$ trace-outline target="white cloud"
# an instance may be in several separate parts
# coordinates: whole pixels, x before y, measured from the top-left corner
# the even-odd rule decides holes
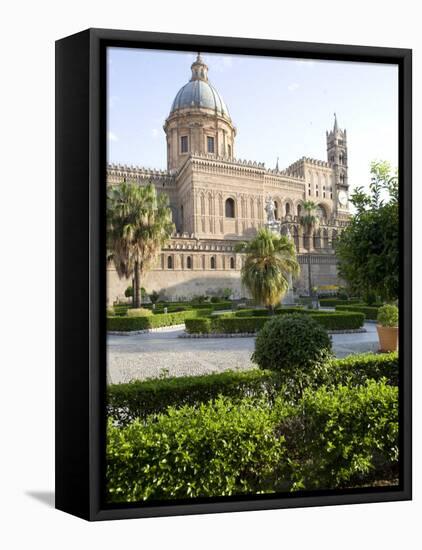
[[[297,83],[290,83],[292,84],[288,85],[287,89],[291,92],[293,92],[299,88],[301,86]]]
[[[114,132],[110,131],[108,131],[108,140],[113,142],[117,142],[118,141],[118,137]]]

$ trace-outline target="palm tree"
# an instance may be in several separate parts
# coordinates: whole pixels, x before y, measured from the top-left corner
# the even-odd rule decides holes
[[[261,228],[254,239],[248,242],[240,243],[236,246],[236,251],[247,255],[241,271],[242,281],[256,301],[273,311],[276,304],[280,302],[283,296],[287,292],[289,284],[288,275],[299,276],[300,268],[296,258],[296,250],[293,242],[284,235],[278,235],[266,228]]]
[[[107,241],[108,259],[113,261],[117,273],[120,278],[128,278],[133,277],[133,307],[140,307],[140,280],[174,231],[174,225],[171,220],[171,211],[168,206],[168,198],[166,194],[157,194],[155,187],[151,184],[144,186],[129,182],[125,182],[109,187],[107,197]]]
[[[308,200],[303,203],[302,208],[302,214],[300,220],[301,225],[303,226],[308,240],[308,252],[307,256],[308,260],[308,280],[309,294],[312,298],[313,293],[312,288],[311,263],[311,254],[313,233],[314,229],[319,225],[319,220],[316,214],[316,208],[317,206],[315,202]]]

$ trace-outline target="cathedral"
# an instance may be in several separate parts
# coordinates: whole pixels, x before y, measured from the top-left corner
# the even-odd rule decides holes
[[[306,292],[308,263],[310,259],[313,286],[339,284],[334,246],[336,238],[348,222],[349,215],[348,204],[347,131],[340,129],[335,116],[333,129],[326,132],[327,160],[319,160],[303,157],[284,169],[268,169],[263,163],[236,159],[236,129],[223,98],[208,80],[208,67],[199,53],[191,67],[192,77],[177,93],[163,127],[166,135],[167,151],[167,170],[154,170],[141,167],[109,164],[107,168],[107,185],[115,185],[127,180],[143,185],[152,182],[159,193],[168,194],[176,231],[157,259],[156,264],[146,275],[141,283],[148,293],[157,290],[161,297],[171,300],[187,299],[199,295],[217,296],[224,289],[230,289],[233,297],[238,298],[248,295],[241,285],[242,255],[235,253],[235,243],[253,238],[258,228],[267,225],[266,201],[272,201],[272,217],[291,234],[295,244],[301,269],[301,277],[292,283],[296,292]],[[305,235],[300,221],[303,202],[309,200],[317,204],[318,226],[311,237]],[[108,299],[110,303],[123,298],[125,290],[132,281],[120,280],[110,263],[107,275]]]

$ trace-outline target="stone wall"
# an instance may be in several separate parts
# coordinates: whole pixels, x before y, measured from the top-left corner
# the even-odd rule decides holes
[[[234,269],[230,267],[230,254],[205,252],[196,254],[192,269],[185,269],[179,264],[170,270],[160,266],[148,272],[140,284],[150,293],[155,290],[169,300],[189,299],[198,295],[218,295],[223,289],[230,288],[236,298],[244,297],[248,294],[242,286],[240,278],[241,261],[239,255],[235,255],[236,260]],[[341,285],[337,272],[337,262],[335,256],[331,254],[312,254],[311,259],[312,286],[331,285]],[[112,303],[118,299],[124,299],[124,291],[131,284],[131,280],[120,280],[111,264],[107,271],[108,303]],[[308,288],[308,259],[306,255],[298,255],[302,275],[292,284],[298,293],[306,293]],[[216,258],[215,269],[210,268],[210,257]]]

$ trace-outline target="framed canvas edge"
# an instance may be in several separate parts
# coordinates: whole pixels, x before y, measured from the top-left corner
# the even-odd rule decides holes
[[[87,502],[81,503],[80,513],[59,504],[58,508],[92,521],[118,519],[258,510],[408,500],[412,498],[411,413],[411,181],[412,137],[411,133],[412,93],[411,84],[412,54],[410,49],[385,48],[252,39],[97,29],[90,29],[74,36],[89,33],[89,161],[85,168],[89,187],[89,287],[89,347],[86,358],[89,375],[89,402],[85,403],[89,417],[89,438],[83,444],[86,454],[84,463],[88,465]],[[400,332],[400,357],[403,376],[400,387],[402,403],[401,432],[403,455],[401,489],[382,492],[376,490],[351,494],[317,496],[312,495],[202,503],[172,504],[163,503],[158,506],[103,507],[101,482],[104,477],[104,461],[101,434],[104,429],[101,412],[104,402],[101,396],[101,386],[105,379],[100,367],[105,357],[105,346],[101,334],[105,335],[105,318],[102,314],[104,285],[100,284],[103,261],[101,255],[104,233],[101,223],[101,184],[106,164],[101,139],[105,139],[101,107],[101,99],[105,84],[100,73],[101,57],[104,47],[113,43],[133,47],[195,50],[199,47],[235,53],[305,57],[397,63],[401,72],[400,80],[401,94],[399,107],[401,192],[402,252],[402,300],[401,325],[406,328]],[[75,391],[82,396],[85,389],[75,387]],[[76,432],[71,439],[77,440]]]

